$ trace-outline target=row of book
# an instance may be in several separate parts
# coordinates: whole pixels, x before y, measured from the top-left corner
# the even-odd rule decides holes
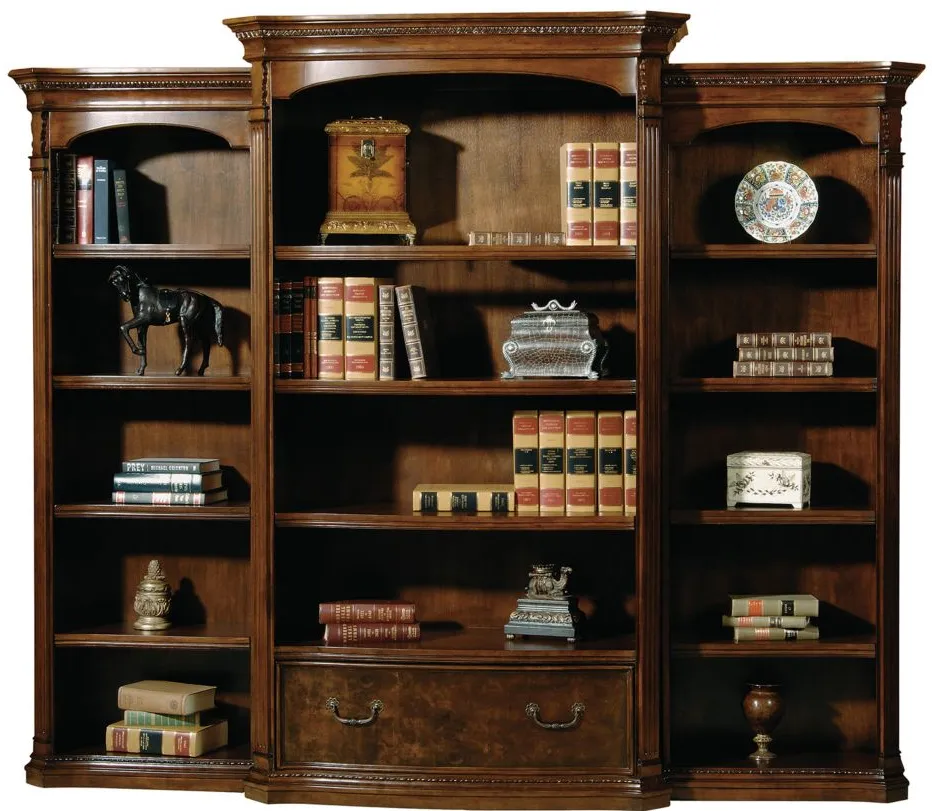
[[[561,246],[565,244],[565,235],[561,232],[553,232],[479,231],[469,231],[468,236],[468,246],[505,246],[522,247]]]
[[[323,640],[325,644],[336,645],[418,641],[421,637],[421,626],[416,620],[415,603],[395,600],[370,600],[366,601],[347,601],[319,603],[319,623],[324,626]]]
[[[812,595],[746,595],[730,597],[730,613],[722,616],[722,625],[733,629],[734,641],[813,641],[819,639],[819,629],[811,622],[819,613],[819,600]]]
[[[64,244],[93,244],[130,243],[130,234],[126,171],[117,167],[112,160],[65,152],[54,152],[51,176],[51,228],[54,242]]]
[[[213,504],[227,500],[228,494],[223,485],[219,459],[179,458],[142,458],[124,461],[119,473],[114,474],[113,480],[112,503],[126,505],[201,506]]]
[[[513,465],[516,508],[518,513],[537,513],[544,515],[636,514],[637,444],[637,411],[575,411],[521,410],[513,413]]]
[[[107,726],[105,740],[106,751],[115,752],[195,757],[228,744],[228,721],[216,716],[215,709],[216,686],[202,685],[168,681],[145,680],[120,686],[117,698],[118,708],[124,711],[122,719]]]
[[[591,143],[572,142],[562,145],[560,152],[561,182],[561,218],[566,246],[592,245],[606,246],[635,245],[637,236],[637,151],[635,143],[601,142]]]
[[[437,357],[433,325],[424,288],[416,285],[393,285],[375,277],[307,277],[299,281],[273,279],[273,362],[275,377],[332,380],[396,380],[404,375],[400,346],[404,346],[404,356],[411,379],[421,379],[437,374]]]
[[[833,376],[834,349],[830,332],[756,332],[737,334],[736,339],[738,358],[733,364],[733,377],[786,377]]]

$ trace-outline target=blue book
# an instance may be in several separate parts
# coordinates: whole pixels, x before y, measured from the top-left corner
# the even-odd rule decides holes
[[[94,159],[94,186],[93,203],[94,207],[93,226],[94,244],[110,244],[110,225],[112,206],[110,191],[110,178],[113,162],[109,160]]]

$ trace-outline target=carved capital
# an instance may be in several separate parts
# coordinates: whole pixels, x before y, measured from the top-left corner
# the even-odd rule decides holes
[[[638,117],[642,118],[649,117],[655,118],[661,115],[660,81],[662,63],[660,59],[639,59],[637,66],[637,89]]]

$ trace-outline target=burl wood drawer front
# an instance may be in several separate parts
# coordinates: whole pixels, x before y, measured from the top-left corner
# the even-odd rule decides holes
[[[424,667],[404,668],[301,664],[279,666],[279,767],[324,763],[438,767],[462,766],[533,767],[579,767],[630,770],[632,761],[631,720],[631,668],[560,670],[461,670]]]

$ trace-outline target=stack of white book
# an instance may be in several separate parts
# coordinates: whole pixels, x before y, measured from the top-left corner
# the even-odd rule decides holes
[[[734,629],[734,641],[810,641],[819,639],[819,628],[811,622],[819,613],[819,600],[812,595],[730,595],[731,611],[722,617],[722,625]]]

